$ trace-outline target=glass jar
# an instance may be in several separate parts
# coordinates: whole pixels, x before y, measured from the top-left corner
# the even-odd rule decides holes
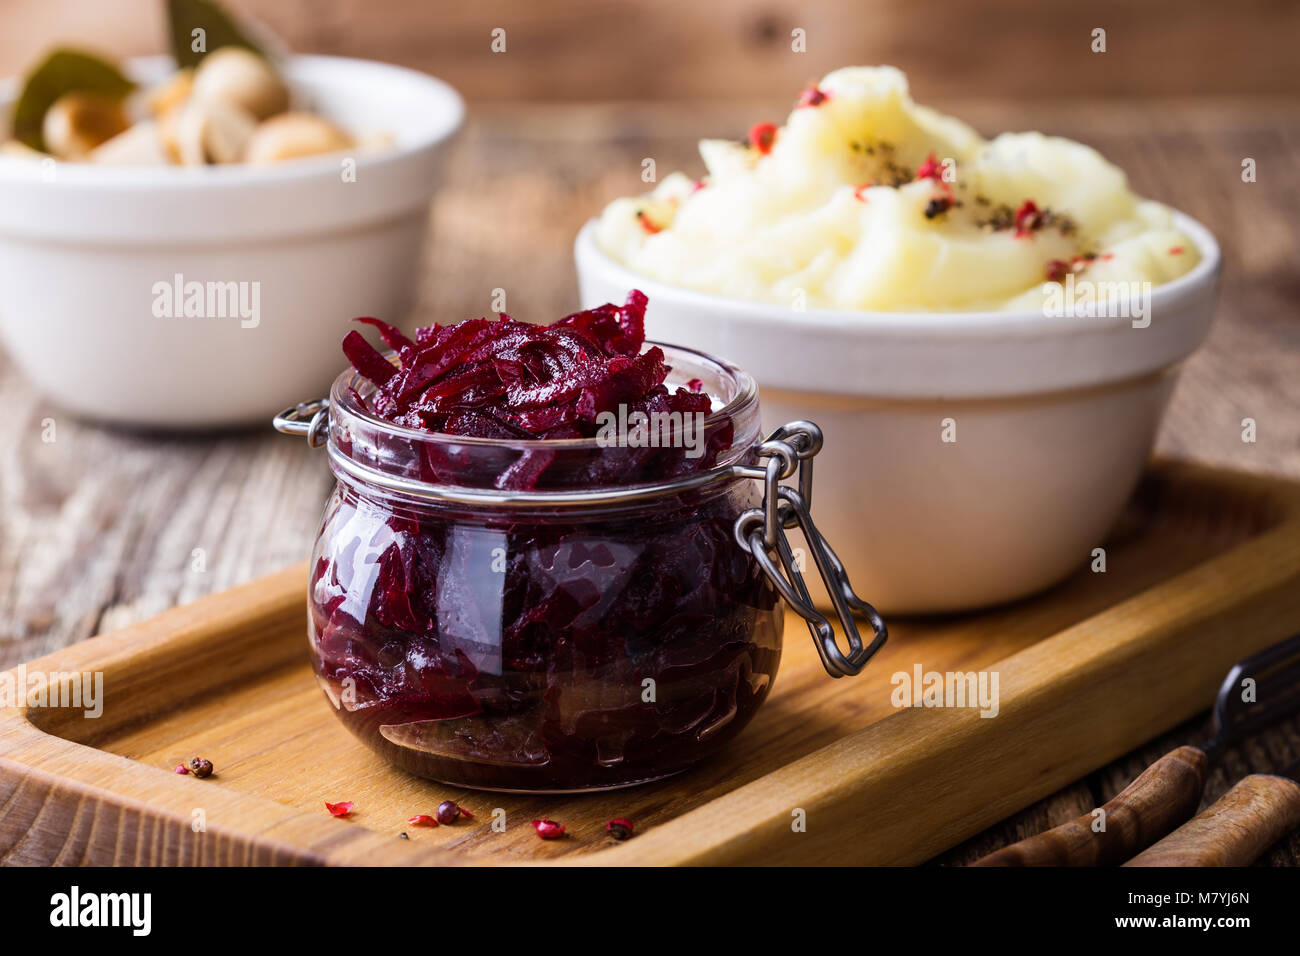
[[[544,792],[601,790],[660,779],[708,757],[740,733],[771,690],[782,647],[783,594],[807,620],[831,674],[856,673],[885,638],[884,623],[846,584],[832,590],[849,633],[850,655],[840,654],[831,625],[811,604],[782,529],[799,523],[808,535],[821,573],[834,581],[838,562],[807,517],[812,463],[821,434],[796,429],[760,443],[757,388],[744,371],[691,350],[662,345],[672,369],[669,386],[695,381],[716,403],[692,446],[710,452],[709,468],[691,468],[691,448],[642,448],[645,439],[559,441],[478,439],[413,430],[376,418],[360,405],[370,383],[351,371],[336,379],[329,400],[306,403],[277,416],[276,427],[327,447],[337,484],[326,506],[311,561],[308,598],[310,651],[315,673],[339,718],[356,736],[390,762],[425,778],[480,789]],[[530,491],[499,491],[499,477],[521,467],[543,474]],[[858,638],[851,612],[867,613],[876,635],[866,648]],[[628,474],[627,462],[636,461],[637,484],[606,483],[601,475]],[[799,472],[800,490],[779,484]]]

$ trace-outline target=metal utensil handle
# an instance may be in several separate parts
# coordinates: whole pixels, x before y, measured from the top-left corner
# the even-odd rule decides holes
[[[856,675],[887,640],[887,628],[877,611],[854,592],[842,563],[813,522],[809,509],[812,492],[812,460],[824,444],[821,430],[815,423],[800,420],[782,426],[756,450],[759,457],[768,459],[764,468],[751,475],[764,481],[764,507],[750,509],[739,515],[734,528],[737,543],[755,559],[789,605],[805,620],[827,673],[834,678]],[[804,536],[833,605],[848,644],[848,654],[842,651],[830,621],[814,607],[805,580],[784,529],[798,527]],[[864,645],[854,613],[862,614],[872,626],[873,640]],[[798,490],[780,483],[797,475]]]
[[[976,867],[1033,866],[1112,866],[1124,862],[1192,817],[1201,801],[1209,764],[1203,750],[1192,746],[1182,746],[1167,754],[1147,768],[1126,787],[1101,808],[1106,827],[1098,831],[1096,811],[1091,811],[1051,829],[1026,838],[980,858],[971,865]]]
[[[1126,863],[1125,867],[1174,867],[1249,866],[1271,846],[1300,824],[1300,784],[1286,777],[1260,773],[1245,777],[1209,807],[1176,830]]]

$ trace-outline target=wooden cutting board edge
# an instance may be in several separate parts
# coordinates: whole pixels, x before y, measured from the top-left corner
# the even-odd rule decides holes
[[[0,708],[0,861],[18,863],[63,863],[101,865],[135,865],[158,862],[189,865],[296,864],[462,864],[466,859],[442,850],[394,843],[390,836],[358,827],[329,826],[335,821],[264,798],[212,786],[196,796],[194,779],[167,772],[59,735],[64,721],[83,725],[72,710]],[[114,708],[101,733],[172,707],[190,693],[211,692],[214,671],[227,656],[212,635],[284,628],[286,615],[305,619],[303,600],[307,572],[305,563],[174,609],[121,630],[84,641],[24,665],[44,684],[54,672],[103,671],[106,685],[122,680],[130,708]],[[131,699],[130,677],[141,671],[141,657],[148,657],[152,683],[160,673],[171,673],[166,699]],[[287,663],[280,641],[268,642],[265,661],[241,660],[238,670],[245,673],[260,663],[272,668]],[[194,839],[194,812],[200,804],[207,819],[240,819],[239,827],[208,826],[203,839]],[[49,860],[49,846],[62,846],[57,859]]]
[[[1277,479],[1177,464],[1162,468],[1208,475],[1272,495],[1282,512],[1277,526],[1196,567],[998,663],[1002,706],[997,717],[986,720],[970,709],[906,709],[622,844],[558,861],[558,865],[774,864],[807,862],[902,865],[922,862],[1205,709],[1229,665],[1300,628],[1300,486]],[[59,710],[42,710],[34,723],[24,707],[0,709],[0,861],[49,863],[47,846],[63,841],[56,863],[106,863],[491,864],[436,848],[397,844],[388,835],[348,826],[267,799],[213,788],[202,799],[208,817],[239,817],[239,828],[211,825],[201,841],[191,832],[195,782],[59,736]],[[212,632],[283,627],[286,614],[302,615],[303,564],[28,663],[30,672],[95,671],[125,675],[147,653],[175,675],[167,698],[120,716],[115,723],[140,719],[213,685],[211,668],[223,666]],[[288,660],[270,641],[266,666],[283,666]],[[807,832],[792,829],[794,811],[803,810]],[[1074,707],[1059,706],[1063,695],[1078,695]],[[1152,620],[1151,608],[1171,609]]]
[[[905,709],[646,833],[619,860],[628,864],[735,864],[817,862],[865,865],[914,865],[928,859],[1207,709],[1231,664],[1300,630],[1300,486],[1281,480],[1234,472],[1215,472],[1219,480],[1270,491],[1282,512],[1277,526],[1227,552],[999,662],[1002,708],[997,718],[984,719],[971,709]],[[795,807],[806,815],[807,832],[792,831]],[[1212,470],[1178,463],[1166,466],[1192,474]],[[1075,707],[1060,708],[1059,699],[1078,694]],[[918,823],[917,806],[924,806],[929,832]],[[1172,608],[1152,621],[1151,607]]]

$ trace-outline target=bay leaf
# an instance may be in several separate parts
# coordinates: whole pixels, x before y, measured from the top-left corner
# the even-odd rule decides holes
[[[242,47],[265,57],[260,47],[249,39],[242,29],[220,5],[212,0],[168,0],[167,8],[171,49],[178,67],[195,67],[209,53],[226,46]],[[202,30],[202,49],[195,51],[197,30]]]
[[[14,105],[11,124],[13,138],[34,149],[45,150],[42,128],[45,115],[53,103],[66,93],[77,92],[94,94],[114,99],[125,98],[136,86],[116,65],[94,54],[68,48],[61,48],[53,51],[27,76],[22,91]]]

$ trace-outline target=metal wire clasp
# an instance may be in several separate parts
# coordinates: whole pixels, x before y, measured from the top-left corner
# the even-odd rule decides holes
[[[323,447],[328,441],[329,399],[322,398],[297,404],[278,413],[273,420],[273,427],[283,434],[305,436],[311,448]]]
[[[764,481],[764,507],[747,510],[738,517],[733,530],[738,544],[753,556],[790,606],[806,621],[827,673],[834,678],[857,675],[887,639],[887,628],[877,611],[854,593],[842,563],[815,525],[809,512],[812,498],[812,460],[821,449],[824,439],[818,425],[802,420],[789,423],[776,430],[756,451],[767,463],[762,469],[748,469],[749,476]],[[801,529],[833,604],[848,643],[848,654],[843,653],[837,642],[835,631],[829,620],[814,607],[797,560],[784,529],[797,527]],[[874,636],[870,644],[864,645],[853,612],[863,615],[872,626]],[[780,482],[797,475],[797,490]]]

